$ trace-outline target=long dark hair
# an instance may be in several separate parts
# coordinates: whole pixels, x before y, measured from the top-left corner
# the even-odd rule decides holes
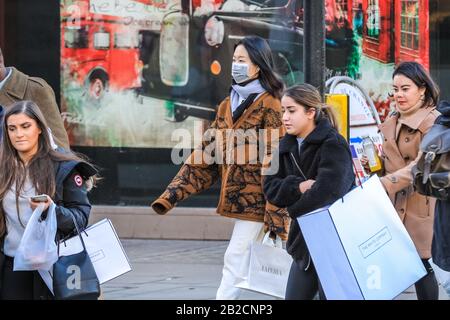
[[[27,176],[35,189],[37,194],[46,194],[53,198],[56,191],[55,162],[75,160],[89,163],[87,159],[81,155],[66,151],[61,153],[54,150],[51,143],[51,139],[45,119],[38,106],[33,101],[20,101],[9,107],[4,116],[2,123],[3,136],[0,148],[0,201],[3,201],[5,195],[14,185],[16,194],[16,205],[19,221],[21,223],[18,207],[18,200],[25,183]],[[38,149],[36,153],[27,164],[22,161],[18,152],[11,143],[8,132],[7,122],[9,117],[18,114],[24,114],[34,120],[41,131],[38,140]],[[0,207],[0,237],[5,233],[5,219],[3,210]]]
[[[395,69],[393,73],[392,78],[393,78],[397,75],[402,75],[408,78],[416,84],[420,88],[425,88],[425,93],[424,106],[431,106],[429,105],[437,106],[439,99],[440,92],[438,87],[429,74],[422,65],[416,62],[412,61],[407,61],[399,64]]]
[[[260,37],[256,36],[247,36],[242,39],[236,44],[235,49],[239,45],[243,45],[247,51],[252,62],[260,68],[259,79],[263,88],[273,96],[280,99],[284,88],[284,84],[279,75],[274,70],[274,65],[272,53],[267,41]]]
[[[333,127],[337,130],[339,129],[338,121],[333,108],[329,105],[323,103],[321,94],[315,87],[306,83],[301,84],[293,86],[287,89],[283,94],[283,96],[287,96],[294,100],[297,104],[302,105],[307,111],[311,109],[315,109],[315,116],[314,120],[315,124],[316,124],[324,118],[327,118]]]

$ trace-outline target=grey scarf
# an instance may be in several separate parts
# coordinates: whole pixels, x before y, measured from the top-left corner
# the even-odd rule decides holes
[[[243,100],[247,99],[248,96],[253,93],[257,93],[258,94],[255,100],[266,90],[261,86],[259,79],[255,79],[255,80],[250,82],[243,86],[236,84],[232,85],[230,96],[231,108],[232,114]]]

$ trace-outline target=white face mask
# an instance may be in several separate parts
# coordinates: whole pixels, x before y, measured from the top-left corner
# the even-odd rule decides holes
[[[233,61],[232,66],[232,73],[231,73],[233,78],[236,83],[241,83],[246,81],[250,78],[248,75],[249,66],[247,64],[243,63],[234,63]]]

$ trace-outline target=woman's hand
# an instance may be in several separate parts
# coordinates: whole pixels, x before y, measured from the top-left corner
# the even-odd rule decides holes
[[[300,183],[299,186],[300,192],[303,193],[310,189],[315,182],[315,180],[310,180],[312,179],[305,181]]]
[[[367,174],[370,174],[371,172],[369,164],[369,160],[368,160],[367,156],[363,155],[361,159],[360,158],[360,162],[362,166]]]
[[[47,194],[47,201],[43,202],[32,201],[30,197],[29,202],[29,203],[32,210],[34,211],[40,204],[44,204],[44,208],[43,211],[47,210],[49,207],[53,202],[53,201]]]

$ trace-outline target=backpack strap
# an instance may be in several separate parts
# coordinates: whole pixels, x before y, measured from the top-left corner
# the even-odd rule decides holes
[[[437,154],[433,151],[429,151],[425,154],[424,161],[424,167],[422,183],[425,184],[427,183],[430,173],[431,168],[431,164],[434,159],[435,159],[436,155]]]

